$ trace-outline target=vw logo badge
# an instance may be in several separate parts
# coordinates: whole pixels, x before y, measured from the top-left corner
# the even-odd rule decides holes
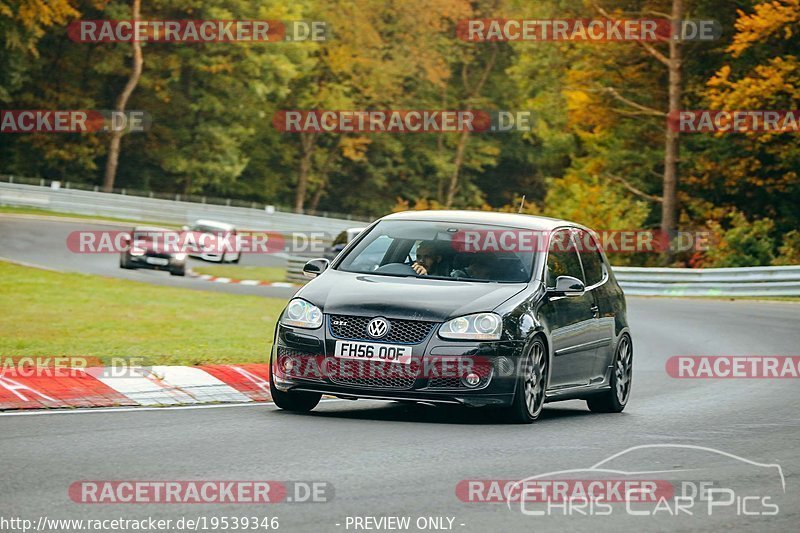
[[[389,329],[389,324],[387,320],[383,318],[379,317],[371,320],[367,325],[367,331],[370,336],[374,338],[379,338],[383,337],[388,333]]]

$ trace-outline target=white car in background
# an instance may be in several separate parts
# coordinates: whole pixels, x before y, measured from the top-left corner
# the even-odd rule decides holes
[[[326,249],[324,253],[324,257],[332,261],[344,248],[348,244],[360,234],[367,227],[352,227],[354,228],[349,228],[339,233],[332,243],[331,246]]]
[[[237,231],[235,226],[230,224],[209,220],[197,220],[190,226],[183,226],[184,231],[193,233],[195,238],[196,242],[200,242],[202,235],[210,235],[214,237],[205,237],[201,239],[207,245],[188,255],[207,261],[223,263],[227,262],[238,263],[241,257],[241,252],[238,246]],[[230,236],[231,248],[222,250],[216,245],[216,239]]]

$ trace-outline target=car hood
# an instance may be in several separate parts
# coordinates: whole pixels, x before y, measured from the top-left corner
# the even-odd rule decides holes
[[[507,284],[438,280],[421,278],[349,273],[335,270],[328,270],[300,290],[297,295],[319,306],[325,313],[441,321],[458,316],[478,312],[490,311],[526,288],[524,283]]]

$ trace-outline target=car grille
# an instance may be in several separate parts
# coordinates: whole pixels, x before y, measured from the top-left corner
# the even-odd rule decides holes
[[[419,372],[420,366],[418,360],[414,360],[409,364],[396,364],[381,362],[346,360],[338,359],[335,363],[336,370],[329,374],[330,380],[336,384],[376,389],[408,390],[412,388]]]
[[[171,259],[172,255],[169,253],[159,252],[151,250],[147,250],[144,255],[147,257],[156,258]]]
[[[373,317],[338,315],[329,315],[330,330],[333,336],[342,339],[388,342],[411,344],[417,344],[425,340],[435,325],[436,322],[395,319],[387,319],[390,325],[389,331],[384,337],[377,339],[370,337],[367,332],[367,325]]]

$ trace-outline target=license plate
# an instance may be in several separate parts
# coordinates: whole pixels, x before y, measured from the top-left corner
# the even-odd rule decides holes
[[[334,355],[336,358],[386,362],[402,364],[411,364],[411,346],[405,346],[375,343],[337,341]]]
[[[167,259],[161,258],[157,258],[149,257],[147,258],[146,259],[146,263],[154,265],[158,265],[163,266],[168,265],[169,261]]]

